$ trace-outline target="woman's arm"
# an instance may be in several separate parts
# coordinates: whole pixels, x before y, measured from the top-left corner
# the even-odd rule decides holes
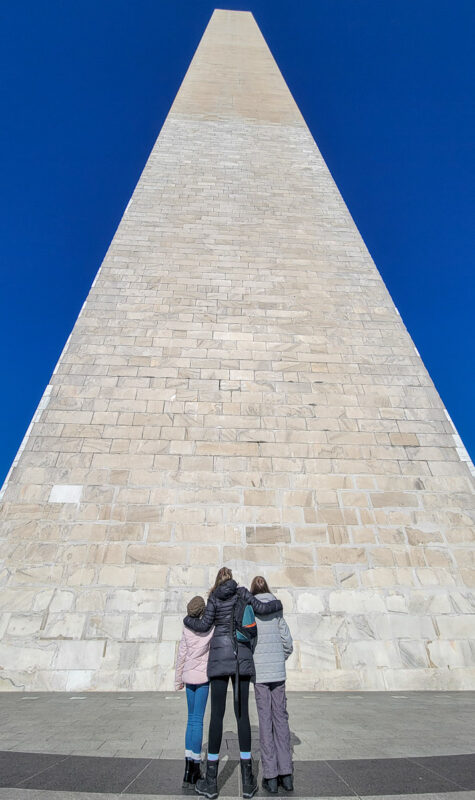
[[[214,623],[216,607],[211,598],[208,601],[205,611],[201,619],[194,617],[186,616],[183,621],[185,626],[194,631],[201,632],[208,632]]]
[[[278,618],[278,622],[279,632],[283,646],[285,661],[290,656],[293,651],[293,641],[291,633],[289,628],[283,616]]]
[[[214,632],[214,629],[209,629],[211,630],[201,637],[197,637],[200,642],[200,649],[196,651],[196,655],[199,657],[203,655],[209,651],[210,641]]]
[[[276,599],[266,602],[261,602],[244,587],[239,587],[238,592],[243,599],[249,604],[251,605],[255,613],[262,616],[282,611],[282,604],[280,600]]]
[[[187,646],[184,632],[183,632],[178,648],[176,664],[175,673],[175,689],[183,688],[183,679],[182,681],[183,670],[186,654]]]

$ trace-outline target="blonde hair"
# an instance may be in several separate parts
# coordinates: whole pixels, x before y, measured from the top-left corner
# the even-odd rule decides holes
[[[232,569],[225,567],[221,567],[218,572],[214,584],[210,590],[209,595],[213,593],[221,584],[233,578]]]

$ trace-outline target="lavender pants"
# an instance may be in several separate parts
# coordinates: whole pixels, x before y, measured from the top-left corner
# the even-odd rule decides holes
[[[259,721],[260,750],[263,773],[263,777],[267,779],[292,773],[292,759],[285,687],[285,681],[270,683],[255,683],[255,695]]]

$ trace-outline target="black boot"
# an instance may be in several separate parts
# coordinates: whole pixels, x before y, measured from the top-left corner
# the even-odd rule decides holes
[[[193,786],[201,777],[201,765],[199,761],[192,760],[191,770],[190,782]]]
[[[208,759],[207,764],[206,776],[197,780],[195,787],[195,790],[197,794],[207,797],[209,800],[213,800],[218,797],[217,777],[219,760],[213,761],[209,761]]]
[[[264,778],[262,781],[262,788],[266,791],[273,794],[278,794],[278,781],[277,777],[268,779]]]
[[[293,777],[292,773],[291,774],[278,776],[278,783],[284,790],[289,792],[294,790]]]
[[[257,782],[253,774],[252,767],[252,759],[241,759],[241,770],[243,794],[243,797],[251,799],[256,792],[258,787]]]
[[[191,779],[193,767],[193,762],[191,758],[185,757],[185,770],[183,780],[183,788],[187,788],[193,784]]]

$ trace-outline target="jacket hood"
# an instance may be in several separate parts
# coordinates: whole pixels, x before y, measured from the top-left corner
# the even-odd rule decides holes
[[[265,592],[267,593],[260,593],[256,595],[257,599],[263,602],[268,602],[276,599],[274,595],[273,594],[269,592],[270,593]]]
[[[232,597],[236,593],[237,589],[237,584],[234,579],[230,579],[219,585],[215,591],[213,592],[214,596],[222,600],[226,600]]]

